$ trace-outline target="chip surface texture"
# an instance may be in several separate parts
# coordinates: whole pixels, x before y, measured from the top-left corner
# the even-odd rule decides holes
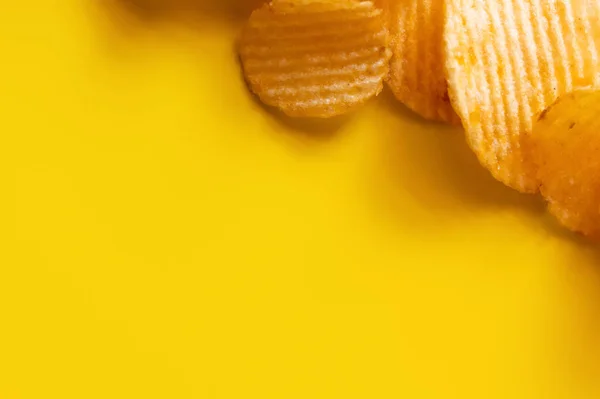
[[[562,96],[552,105],[541,113],[538,121],[534,123],[533,132],[524,139],[524,146],[536,177],[540,185],[540,191],[548,203],[548,209],[563,225],[574,231],[580,232],[588,236],[600,237],[600,117],[600,91],[580,90]]]
[[[264,103],[278,108],[290,116],[303,117],[330,117],[343,114],[361,105],[381,91],[387,73],[390,54],[388,47],[388,35],[384,24],[382,12],[370,1],[344,0],[275,0],[254,12],[243,31],[239,43],[239,51],[245,77],[251,89]]]
[[[484,166],[489,169],[495,178],[522,192],[534,193],[539,189],[534,177],[528,174],[521,147],[521,135],[531,131],[534,117],[563,94],[579,87],[598,85],[598,51],[600,41],[599,0],[533,0],[447,0],[444,32],[446,68],[450,97],[454,108],[462,120],[468,142]]]
[[[444,25],[444,0],[387,0],[386,9],[386,17],[390,33],[390,45],[392,52],[390,67],[389,85],[396,98],[416,113],[427,119],[441,121],[460,125],[460,120],[454,111],[450,103],[444,69],[443,35]]]

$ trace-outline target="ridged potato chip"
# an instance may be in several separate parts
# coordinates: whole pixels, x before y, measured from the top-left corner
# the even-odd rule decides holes
[[[531,131],[534,117],[563,94],[579,87],[597,85],[599,72],[598,49],[600,38],[600,0],[533,0],[446,0],[446,19],[444,31],[446,70],[451,101],[465,128],[468,143],[478,156],[480,161],[497,179],[522,192],[536,192],[538,188],[535,179],[527,174],[520,144],[520,135]]]
[[[460,120],[454,111],[450,103],[444,69],[443,33],[444,25],[444,0],[387,0],[385,7],[386,18],[390,35],[390,46],[392,54],[388,84],[397,99],[418,114],[427,119],[441,121],[460,125]]]
[[[239,52],[245,76],[251,90],[266,104],[277,107],[290,116],[303,117],[329,117],[345,113],[355,108],[380,92],[387,73],[390,54],[388,47],[388,37],[381,10],[376,8],[371,1],[343,0],[276,0],[254,11],[242,33],[239,45]]]
[[[534,124],[532,133],[524,138],[524,150],[531,162],[533,172],[539,183],[541,193],[548,203],[549,210],[565,227],[589,236],[600,236],[600,117],[600,91],[580,90],[562,96],[552,105],[540,114],[539,119]]]

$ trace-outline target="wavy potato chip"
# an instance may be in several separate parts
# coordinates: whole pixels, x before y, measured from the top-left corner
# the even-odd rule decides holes
[[[541,113],[538,120],[534,124],[532,133],[524,138],[524,153],[530,158],[533,173],[539,183],[541,193],[548,203],[548,210],[566,227],[589,236],[600,236],[600,117],[600,91],[580,90],[562,96],[552,105]]]
[[[387,74],[390,54],[387,48],[388,38],[381,10],[377,9],[371,1],[343,0],[276,0],[254,11],[242,33],[239,44],[239,51],[245,77],[252,91],[266,104],[277,107],[290,116],[305,117],[329,117],[345,113],[364,103],[381,91],[384,79]]]
[[[600,0],[533,0],[446,0],[446,18],[444,31],[446,70],[451,101],[465,128],[467,140],[483,165],[490,170],[495,178],[522,192],[536,192],[538,187],[534,178],[527,173],[520,144],[520,135],[531,131],[534,117],[563,94],[579,87],[597,85],[599,71],[598,48],[600,44]]]
[[[396,98],[416,113],[427,119],[441,121],[460,125],[460,120],[452,108],[448,94],[444,68],[443,34],[444,26],[444,0],[387,0],[385,7],[386,18],[390,35],[390,46],[392,54],[388,84]]]

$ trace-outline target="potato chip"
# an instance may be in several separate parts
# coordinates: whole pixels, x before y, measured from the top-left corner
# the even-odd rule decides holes
[[[460,120],[454,111],[450,103],[444,69],[444,56],[442,35],[444,26],[444,0],[389,0],[385,8],[388,27],[390,35],[390,46],[392,54],[388,84],[397,99],[403,103],[409,108],[426,119],[448,122],[454,124],[460,124]]]
[[[534,174],[540,186],[540,191],[548,203],[549,210],[565,227],[589,236],[600,236],[600,117],[600,91],[580,90],[562,96],[552,105],[540,114],[539,119],[534,124],[532,133],[524,137],[524,152],[530,159]]]
[[[600,0],[574,0],[570,1],[548,0],[446,0],[446,19],[444,32],[446,68],[451,101],[465,128],[468,142],[484,166],[489,169],[495,178],[522,192],[536,192],[538,188],[535,179],[527,174],[520,145],[520,135],[531,131],[534,117],[563,94],[577,87],[590,86],[598,83],[598,48],[600,40]]]
[[[277,107],[290,116],[305,117],[329,117],[345,113],[355,108],[380,92],[387,72],[390,53],[387,48],[388,38],[381,10],[376,8],[371,1],[343,0],[275,0],[254,12],[241,36],[239,50],[246,79],[252,91],[266,104]]]

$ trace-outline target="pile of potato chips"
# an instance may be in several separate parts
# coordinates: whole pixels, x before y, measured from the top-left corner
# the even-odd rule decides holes
[[[600,236],[600,136],[593,133],[600,106],[600,59],[600,0],[381,0],[377,1],[347,0],[273,0],[252,14],[240,37],[239,52],[245,76],[251,90],[265,103],[295,117],[331,117],[351,111],[380,93],[385,81],[399,101],[424,118],[463,126],[468,144],[495,178],[520,192],[542,194],[549,204],[549,210],[566,227],[589,236]]]

